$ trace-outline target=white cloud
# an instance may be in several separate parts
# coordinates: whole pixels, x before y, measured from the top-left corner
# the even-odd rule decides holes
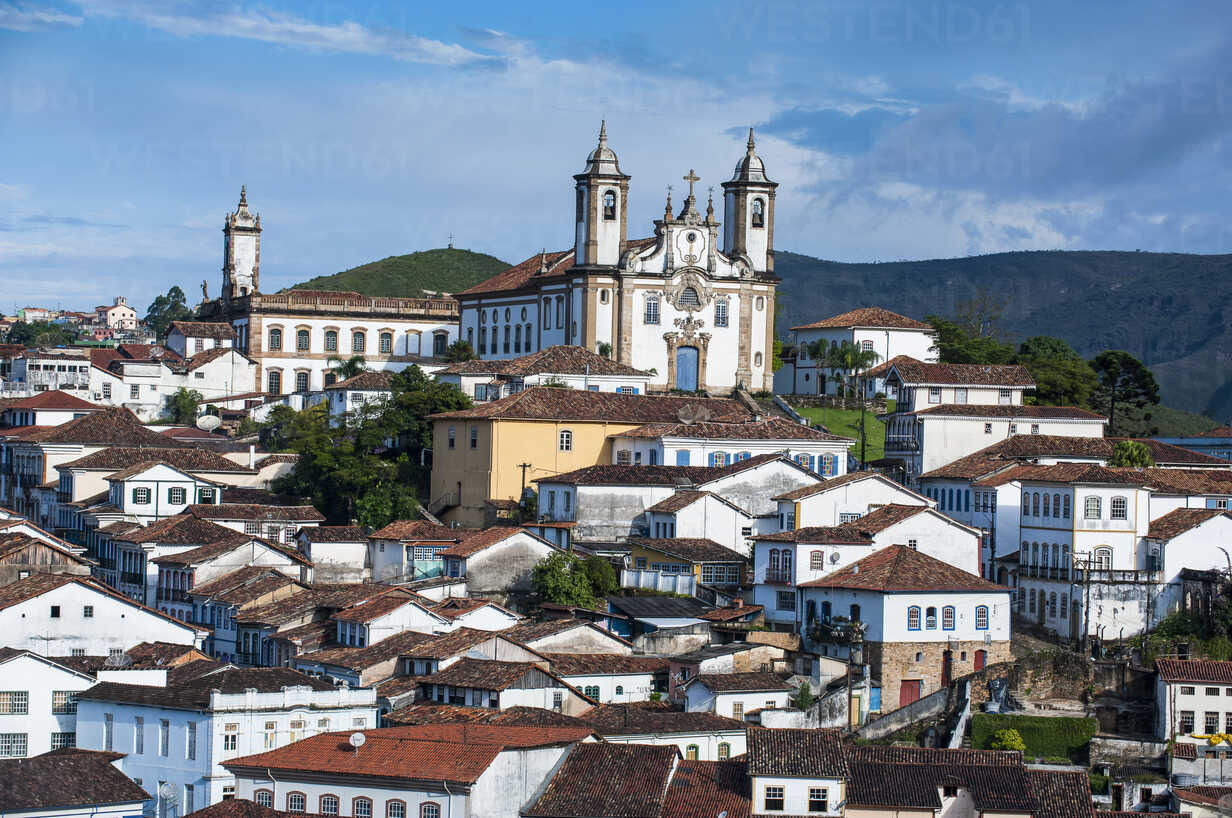
[[[500,58],[482,54],[459,45],[426,38],[389,28],[366,26],[352,20],[337,22],[315,22],[304,17],[281,12],[236,6],[230,7],[196,6],[178,2],[167,3],[152,0],[81,0],[81,5],[87,16],[127,19],[178,37],[224,36],[266,42],[320,52],[363,54],[388,57],[407,62],[452,66],[498,62]]]
[[[0,29],[27,32],[40,31],[49,29],[80,26],[83,20],[80,16],[69,14],[54,8],[42,6],[20,5],[8,3],[0,3]]]

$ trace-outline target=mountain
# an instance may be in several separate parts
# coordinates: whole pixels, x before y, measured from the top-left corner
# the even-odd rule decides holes
[[[1001,318],[1001,326],[1016,342],[1036,334],[1062,337],[1087,358],[1105,349],[1124,349],[1149,365],[1159,381],[1164,404],[1226,421],[1232,412],[1232,256],[1103,251],[1033,251],[950,259],[859,264],[828,261],[788,252],[776,252],[776,273],[781,277],[778,331],[786,339],[788,328],[862,306],[877,305],[922,320],[926,314],[953,315],[957,303],[982,292],[1009,298]]]
[[[389,257],[326,276],[322,276],[294,285],[294,289],[313,289],[335,291],[353,291],[370,296],[415,297],[427,291],[449,293],[455,293],[487,279],[511,266],[506,262],[489,255],[451,248],[442,248]]]

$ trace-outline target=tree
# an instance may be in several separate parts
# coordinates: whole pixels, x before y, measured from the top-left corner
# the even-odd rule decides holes
[[[191,425],[196,421],[198,414],[198,409],[203,397],[199,391],[180,388],[169,398],[166,413],[169,418],[173,423],[181,425]]]
[[[172,286],[165,295],[157,296],[148,308],[144,321],[146,325],[159,341],[164,341],[172,321],[189,320],[193,319],[193,311],[187,306],[185,294],[179,286]]]
[[[326,360],[339,381],[354,377],[366,371],[366,359],[361,355],[353,355],[345,359],[337,355],[332,355]]]
[[[792,698],[792,702],[793,706],[802,711],[807,711],[811,709],[816,701],[810,684],[806,681],[802,681],[796,693]]]
[[[1037,404],[1084,407],[1089,405],[1091,395],[1097,385],[1097,378],[1089,363],[1085,360],[1064,340],[1048,336],[1037,336],[1024,341],[1020,346],[1012,362],[1026,366],[1036,383],[1035,397]]]
[[[936,315],[930,315],[925,319],[932,325],[936,338],[935,348],[942,363],[1007,364],[1014,356],[1014,348],[992,336],[972,335],[963,325]]]
[[[1090,364],[1097,375],[1098,383],[1091,401],[1092,407],[1107,414],[1109,419],[1108,434],[1115,437],[1149,436],[1152,432],[1149,422],[1151,417],[1147,407],[1159,404],[1158,385],[1152,373],[1143,363],[1125,351],[1108,350],[1098,354]],[[1118,419],[1118,409],[1122,415]]]
[[[781,340],[777,338],[773,341],[772,352],[772,372],[776,373],[783,367],[782,354],[783,344]]]
[[[1014,750],[1025,753],[1027,748],[1025,742],[1017,729],[1009,728],[996,731],[990,741],[989,748],[995,750]]]
[[[985,338],[1005,342],[1005,337],[1000,325],[1001,316],[1009,301],[1008,296],[1001,296],[982,289],[970,298],[956,302],[954,322],[971,338]]]
[[[9,329],[5,339],[7,343],[18,344],[29,347],[52,347],[72,345],[78,338],[78,330],[72,326],[55,324],[45,321],[38,322],[18,322]]]
[[[597,599],[616,593],[620,587],[620,581],[611,563],[607,560],[597,556],[589,556],[582,562],[582,569],[590,584],[593,597]]]
[[[596,351],[598,355],[605,358],[611,358],[613,350],[612,348],[612,344],[608,342],[598,342]]]
[[[390,384],[392,393],[390,399],[383,404],[379,418],[375,421],[379,431],[395,443],[395,449],[417,456],[423,450],[432,448],[432,422],[427,418],[432,414],[470,408],[473,402],[454,385],[441,382],[429,377],[417,366],[413,365],[392,377]]]
[[[1111,456],[1108,461],[1108,466],[1140,469],[1153,467],[1155,464],[1150,449],[1142,443],[1134,440],[1122,440],[1115,445]]]
[[[445,354],[445,360],[449,362],[462,362],[472,360],[477,357],[471,344],[464,339],[458,339],[447,347]]]
[[[810,345],[809,352],[814,359],[820,360],[823,367],[837,371],[846,384],[848,390],[857,396],[860,402],[860,461],[862,469],[866,459],[866,439],[865,426],[866,402],[860,382],[860,375],[879,361],[880,356],[874,351],[845,340],[839,346],[827,346],[822,339]]]
[[[557,604],[589,608],[593,608],[595,601],[590,582],[578,558],[570,553],[558,552],[552,554],[536,565],[532,572],[532,586],[536,594],[543,600]]]

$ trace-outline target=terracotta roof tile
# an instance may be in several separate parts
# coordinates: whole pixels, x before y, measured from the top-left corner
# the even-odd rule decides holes
[[[701,485],[714,480],[761,466],[774,461],[782,461],[806,473],[812,474],[806,468],[787,459],[780,453],[775,452],[756,456],[721,467],[650,465],[596,465],[558,474],[550,477],[537,478],[532,482],[548,482],[581,485],[642,485],[687,486]]]
[[[3,406],[4,409],[36,409],[94,412],[103,410],[104,407],[91,403],[63,390],[52,390],[36,393],[32,396],[16,400]]]
[[[933,331],[932,325],[877,307],[863,307],[815,322],[794,327],[791,330],[838,328],[850,328],[905,329]]]
[[[237,334],[229,323],[215,322],[172,321],[169,326],[169,330],[176,330],[186,338],[211,338],[217,340],[235,340]]]
[[[504,634],[461,627],[447,633],[438,635],[428,642],[417,645],[403,654],[405,657],[421,659],[446,659],[463,654],[474,646]]]
[[[799,500],[851,483],[859,482],[866,479],[873,479],[881,476],[878,472],[866,471],[856,471],[822,481],[818,483],[801,487],[777,496],[773,500]]]
[[[220,542],[231,542],[245,535],[210,521],[183,514],[156,521],[143,528],[135,529],[127,533],[113,536],[114,540],[136,543],[160,543],[186,545],[202,545]]]
[[[788,691],[794,689],[775,674],[763,672],[736,672],[726,673],[698,674],[688,684],[700,684],[715,692],[762,691]]]
[[[74,749],[59,751],[28,758],[0,759],[0,809],[6,812],[37,811],[61,809],[70,814],[83,812],[96,805],[135,802],[144,804],[151,796],[112,764],[121,754]]]
[[[189,593],[204,599],[210,598],[234,605],[241,606],[261,597],[292,584],[296,584],[294,579],[272,568],[257,566],[246,566],[209,581],[195,585]]]
[[[513,662],[465,657],[425,679],[433,684],[496,690],[503,690],[517,683],[530,673],[537,671],[548,673],[536,664],[529,662]]]
[[[911,414],[919,416],[947,416],[962,417],[1035,420],[1040,419],[1101,420],[1106,422],[1107,418],[1099,414],[1078,407],[1066,406],[1031,405],[945,404],[918,410]]]
[[[458,293],[457,297],[462,300],[467,296],[521,290],[536,280],[547,280],[560,276],[573,267],[575,256],[573,249],[537,254],[491,278],[470,287]]]
[[[709,711],[686,711],[676,710],[666,702],[647,702],[601,704],[592,708],[580,717],[602,735],[610,736],[677,733],[716,732],[745,732],[747,725],[744,721],[725,717]]]
[[[1178,508],[1154,520],[1150,524],[1146,536],[1151,539],[1168,540],[1199,526],[1216,517],[1222,516],[1227,517],[1232,516],[1223,510],[1200,508]]]
[[[276,553],[285,556],[293,562],[305,566],[311,566],[312,562],[306,558],[296,550],[257,537],[232,531],[232,536],[226,539],[215,541],[187,551],[155,558],[151,562],[161,565],[179,565],[188,566],[197,565],[246,547],[253,543],[258,543]]]
[[[274,505],[231,503],[219,504],[196,504],[188,506],[184,513],[205,520],[220,519],[226,520],[237,519],[284,522],[309,521],[320,521],[325,519],[324,515],[311,505]]]
[[[326,390],[383,391],[391,391],[391,386],[394,373],[386,371],[367,371],[325,387]]]
[[[1157,659],[1156,669],[1160,679],[1166,682],[1208,682],[1218,684],[1232,684],[1232,661],[1203,660]]]
[[[667,659],[657,657],[611,654],[543,653],[551,663],[551,670],[558,675],[564,677],[582,675],[620,675],[665,673],[670,666]]]
[[[281,818],[291,814],[259,805],[254,802],[237,798],[230,798],[192,812],[184,818]]]
[[[130,410],[116,407],[92,413],[56,426],[43,428],[22,436],[23,440],[45,443],[66,443],[92,445],[135,446],[178,448],[188,445],[165,437],[147,429]]]
[[[373,539],[379,539],[452,542],[457,542],[459,538],[456,529],[423,520],[396,520],[369,535]]]
[[[411,592],[400,589],[393,589],[360,601],[334,614],[332,619],[350,622],[367,623],[393,612],[408,605],[414,605],[427,610],[430,604],[427,600]]]
[[[750,776],[846,778],[848,772],[847,760],[844,754],[840,729],[772,729],[749,726],[747,738],[748,772]]]
[[[832,574],[800,584],[800,587],[859,589],[887,593],[911,591],[940,592],[1009,592],[1005,588],[903,545],[893,545],[882,549]]]
[[[495,711],[489,708],[448,705],[424,702],[404,706],[385,715],[389,721],[398,724],[416,725],[421,724],[450,724],[473,723],[531,726],[556,726],[593,728],[587,721],[550,710],[540,708],[517,706]],[[428,677],[418,677],[421,682]],[[378,693],[384,694],[378,685]]]
[[[490,600],[479,598],[447,597],[430,607],[431,611],[447,619],[453,620],[482,608],[490,606],[510,613],[505,609]]]
[[[111,446],[56,467],[61,470],[80,469],[104,471],[110,473],[152,462],[161,462],[189,473],[202,472],[251,473],[249,469],[211,450],[200,448],[169,448],[165,439],[159,447],[137,447]]]
[[[1174,794],[1183,802],[1220,806],[1225,806],[1232,797],[1232,786],[1201,785],[1186,787],[1173,787]]]
[[[887,369],[893,369],[904,384],[911,386],[923,385],[1014,386],[1034,388],[1036,384],[1025,366],[1009,365],[927,363],[907,356],[900,356],[887,361]]]
[[[1075,771],[1056,771],[1031,769],[1026,772],[1028,786],[1034,795],[1038,806],[1032,818],[1087,818],[1094,815],[1091,794],[1091,782],[1087,773]]]
[[[692,818],[724,815],[728,818],[748,818],[752,810],[751,780],[747,774],[747,759],[716,761],[683,760],[678,763],[669,785],[660,818]]]
[[[440,556],[464,558],[476,554],[502,542],[520,533],[524,533],[528,536],[538,538],[520,528],[498,526],[481,530],[465,529],[454,529],[455,533],[459,535],[457,543],[440,552]]]
[[[141,704],[183,710],[201,710],[209,707],[211,692],[216,690],[225,693],[241,693],[250,688],[263,692],[279,692],[285,687],[307,687],[314,691],[333,691],[336,687],[330,682],[314,678],[288,668],[236,668],[213,662],[194,662],[173,668],[164,687],[114,682],[102,682],[78,694],[78,699]]]
[[[680,538],[664,539],[642,538],[630,538],[626,541],[633,546],[638,546],[660,553],[680,558],[692,563],[735,562],[745,562],[745,556],[712,540],[704,538]]]
[[[669,782],[680,751],[673,745],[665,746],[626,744],[587,743],[575,746],[536,802],[521,813],[528,818],[576,818],[580,816],[609,816],[613,818],[661,818]],[[628,774],[635,769],[636,775]]]
[[[362,670],[385,661],[403,656],[405,651],[431,639],[433,635],[412,631],[403,631],[363,647],[343,646],[322,648],[317,650],[300,653],[294,657],[294,662],[312,662],[357,670]]]
[[[714,440],[779,440],[786,441],[803,440],[810,441],[855,442],[850,439],[779,417],[772,417],[766,419],[727,423],[705,422],[687,424],[676,422],[646,424],[635,429],[618,433],[619,437],[644,438],[654,438],[673,437]]]
[[[366,543],[368,536],[360,526],[308,526],[300,529],[299,535],[311,543]]]
[[[523,623],[501,632],[501,635],[509,639],[526,644],[578,628],[590,628],[598,631],[618,642],[630,645],[628,641],[616,634],[599,627],[592,622],[576,619],[547,619],[542,621]]]
[[[710,422],[738,422],[751,419],[750,413],[738,402],[729,398],[700,398],[683,396],[637,395],[544,387],[531,387],[519,393],[467,409],[430,415],[430,420],[469,419],[544,419],[638,424],[655,423],[679,423],[681,412],[709,412]]]
[[[489,375],[496,377],[517,378],[541,374],[554,375],[635,376],[648,377],[648,373],[596,354],[583,347],[557,345],[530,354],[510,359],[473,360],[451,363],[436,374]]]

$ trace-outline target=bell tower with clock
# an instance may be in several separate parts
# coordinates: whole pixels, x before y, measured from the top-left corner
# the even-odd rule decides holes
[[[773,235],[775,191],[778,184],[767,178],[763,161],[756,155],[753,131],[750,127],[745,156],[737,164],[732,179],[721,184],[724,190],[724,254],[732,258],[747,257],[756,272],[773,274],[774,266]]]
[[[598,145],[589,155],[585,170],[574,177],[576,186],[575,243],[575,265],[585,267],[606,266],[615,267],[627,240],[627,205],[629,176],[621,172],[616,154],[608,145],[605,121],[601,126]]]

